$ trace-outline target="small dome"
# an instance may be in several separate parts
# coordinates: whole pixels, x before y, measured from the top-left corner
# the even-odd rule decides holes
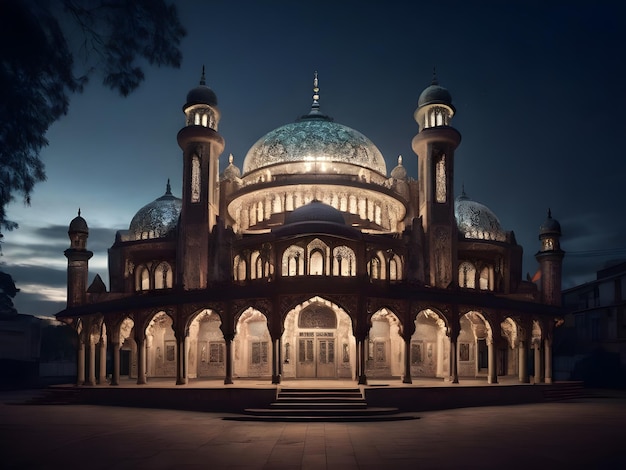
[[[206,85],[204,67],[203,67],[201,79],[199,85],[188,92],[185,104],[183,110],[193,105],[200,104],[205,104],[211,106],[217,106],[217,97],[213,90]]]
[[[73,219],[70,223],[69,227],[68,232],[69,233],[75,232],[88,234],[89,232],[88,226],[85,219],[80,216],[81,212],[79,208],[78,212],[78,216]]]
[[[398,156],[398,165],[392,170],[390,175],[394,179],[399,180],[403,180],[407,179],[407,172],[405,168],[403,167],[402,162],[402,156]]]
[[[501,225],[496,215],[486,206],[470,199],[463,192],[455,201],[455,216],[458,229],[464,238],[468,239],[506,241],[506,234]]]
[[[560,223],[556,220],[552,218],[550,209],[548,210],[548,214],[547,218],[544,222],[540,227],[539,231],[540,235],[554,234],[561,235],[561,230]]]
[[[241,178],[241,172],[239,168],[233,164],[233,156],[231,153],[229,156],[229,164],[224,170],[222,174],[220,179],[221,181],[228,180],[236,180]]]
[[[182,205],[182,200],[172,195],[170,185],[168,180],[167,186],[165,194],[154,201],[141,208],[132,219],[129,228],[131,239],[138,240],[142,239],[161,238],[169,236],[173,233],[176,228]]]
[[[452,99],[451,95],[447,89],[439,85],[436,77],[434,77],[430,86],[423,90],[419,97],[418,102],[418,107],[420,107],[431,104],[441,104],[446,105],[452,107]]]
[[[322,222],[345,225],[345,220],[341,212],[329,205],[317,200],[310,201],[310,203],[300,207],[286,215],[284,225],[286,225],[303,222]]]

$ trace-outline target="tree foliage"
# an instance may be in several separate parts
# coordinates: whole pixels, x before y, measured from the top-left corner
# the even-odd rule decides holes
[[[182,57],[179,46],[186,32],[179,21],[176,7],[163,0],[0,0],[0,232],[16,228],[18,224],[6,219],[6,207],[19,194],[28,205],[34,185],[46,179],[44,165],[40,158],[40,151],[47,145],[46,132],[53,123],[67,113],[71,94],[81,91],[89,78],[96,73],[101,73],[103,85],[126,96],[139,86],[144,79],[143,65],[179,67]]]

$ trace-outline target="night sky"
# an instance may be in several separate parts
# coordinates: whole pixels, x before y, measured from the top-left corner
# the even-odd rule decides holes
[[[184,123],[182,108],[187,92],[197,85],[204,64],[207,84],[215,91],[222,114],[219,130],[227,143],[219,164],[223,170],[231,153],[240,169],[248,149],[264,134],[307,113],[311,104],[313,72],[319,71],[321,111],[370,138],[386,158],[388,174],[401,156],[411,178],[419,178],[411,141],[419,129],[413,117],[420,92],[430,84],[434,67],[441,85],[451,92],[457,112],[451,124],[463,135],[455,156],[455,194],[464,191],[472,199],[487,205],[524,248],[524,273],[535,273],[538,230],[550,209],[563,228],[562,247],[565,251],[563,288],[595,279],[595,272],[609,260],[626,259],[626,153],[624,149],[626,133],[626,1],[449,1],[445,2],[353,1],[183,1],[177,2],[180,18],[188,33],[182,44],[183,60],[181,69],[146,68],[146,82],[126,99],[101,86],[100,76],[94,76],[83,94],[73,96],[69,114],[48,130],[49,145],[42,154],[49,179],[35,187],[30,208],[17,201],[9,209],[9,218],[21,224],[18,230],[4,234],[2,269],[11,274],[21,291],[13,301],[20,313],[51,316],[65,307],[67,228],[79,209],[91,229],[87,247],[95,253],[90,263],[89,283],[99,273],[108,286],[107,253],[117,230],[126,229],[136,211],[163,194],[169,177],[174,195],[181,196],[182,154],[175,136]]]

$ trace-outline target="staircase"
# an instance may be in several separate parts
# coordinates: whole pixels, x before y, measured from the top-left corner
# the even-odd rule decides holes
[[[243,421],[300,422],[335,422],[358,421],[385,421],[415,419],[415,417],[401,414],[398,408],[391,408],[369,407],[360,388],[279,388],[276,401],[270,404],[269,408],[246,408],[243,415],[227,417],[223,419]]]

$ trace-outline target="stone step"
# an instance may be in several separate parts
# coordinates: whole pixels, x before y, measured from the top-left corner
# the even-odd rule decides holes
[[[273,416],[277,417],[282,416],[296,416],[300,417],[305,416],[328,417],[344,417],[353,416],[368,417],[393,414],[398,413],[398,409],[389,407],[368,407],[359,409],[340,407],[335,408],[319,408],[315,409],[305,408],[290,408],[286,409],[266,408],[251,408],[245,409],[245,414],[249,414],[257,416]]]
[[[343,389],[329,388],[283,388],[278,391],[276,401],[270,404],[268,408],[249,408],[244,410],[244,414],[240,416],[232,416],[224,419],[246,421],[280,421],[284,422],[297,421],[302,422],[327,421],[369,421],[399,419],[414,419],[400,414],[398,408],[388,407],[369,407],[360,388],[347,388]]]
[[[330,410],[343,408],[352,410],[353,409],[367,409],[367,404],[365,401],[355,402],[338,401],[338,402],[317,401],[291,402],[286,402],[281,400],[270,404],[270,409],[285,409],[283,410],[296,409],[323,410],[326,409]]]

